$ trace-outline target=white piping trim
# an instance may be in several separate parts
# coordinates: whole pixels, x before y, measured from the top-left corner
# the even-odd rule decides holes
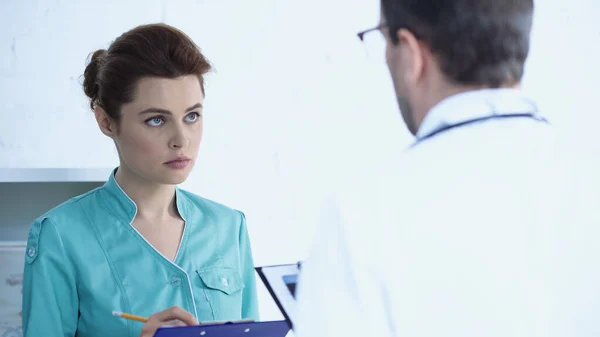
[[[112,178],[115,184],[121,191],[132,203],[134,205],[135,211],[133,219],[128,223],[134,231],[154,250],[168,262],[184,273],[187,279],[194,310],[194,314],[197,320],[199,320],[193,290],[191,286],[191,281],[188,273],[176,264],[167,258],[151,244],[145,238],[132,224],[134,220],[138,210],[137,205],[124,191],[113,176]],[[187,223],[184,218],[184,232],[181,237],[178,250],[175,259],[177,258],[180,249],[184,238],[185,232],[185,227],[187,227]]]

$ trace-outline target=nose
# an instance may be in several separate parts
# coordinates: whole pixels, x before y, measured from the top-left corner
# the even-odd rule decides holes
[[[169,148],[174,149],[184,148],[188,146],[190,141],[189,142],[189,138],[186,134],[185,129],[183,126],[175,126],[174,131],[174,133],[169,142]]]

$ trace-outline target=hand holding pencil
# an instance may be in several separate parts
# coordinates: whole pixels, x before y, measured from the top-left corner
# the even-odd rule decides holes
[[[175,306],[154,314],[147,318],[137,316],[125,313],[117,312],[113,312],[113,315],[142,322],[145,322],[141,332],[140,337],[153,337],[156,332],[156,330],[162,326],[189,326],[198,325],[199,323],[193,315],[179,307]]]

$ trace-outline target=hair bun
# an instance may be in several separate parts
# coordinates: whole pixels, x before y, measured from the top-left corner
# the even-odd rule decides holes
[[[108,53],[106,49],[99,49],[92,54],[90,61],[86,67],[84,73],[84,77],[83,86],[85,94],[89,97],[90,101],[90,106],[93,111],[94,107],[98,100],[100,87],[99,76],[98,76],[101,68],[105,61],[106,57]]]

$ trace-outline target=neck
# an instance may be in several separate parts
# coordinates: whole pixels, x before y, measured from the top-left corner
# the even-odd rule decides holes
[[[454,95],[465,92],[486,89],[490,89],[490,86],[465,86],[449,84],[443,81],[439,81],[440,85],[438,87],[431,91],[432,93],[422,104],[415,106],[414,112],[415,124],[420,125],[430,110],[435,106],[445,99]],[[514,84],[508,84],[502,85],[498,88],[519,88],[521,84],[518,83]]]
[[[175,185],[158,184],[143,178],[132,172],[124,166],[120,165],[115,175],[116,181],[123,190],[135,203],[137,207],[137,217],[155,219],[160,219],[175,215],[177,214],[175,202]]]

